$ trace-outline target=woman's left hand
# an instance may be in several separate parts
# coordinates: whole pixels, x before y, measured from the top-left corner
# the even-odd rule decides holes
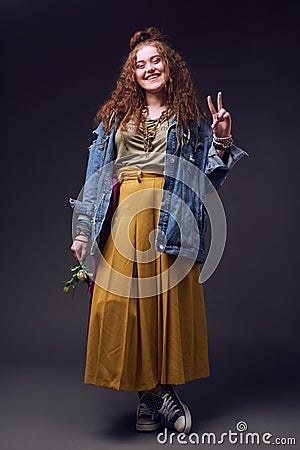
[[[217,99],[217,111],[214,105],[210,94],[207,99],[208,106],[212,115],[213,122],[212,123],[212,130],[216,137],[228,137],[231,133],[231,122],[232,124],[230,113],[224,109],[222,99],[222,92],[218,92]]]

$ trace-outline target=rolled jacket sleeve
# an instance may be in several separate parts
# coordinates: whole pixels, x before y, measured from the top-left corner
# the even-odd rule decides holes
[[[216,189],[224,182],[226,177],[229,172],[233,167],[241,158],[245,156],[249,156],[249,154],[240,148],[234,145],[224,154],[228,154],[226,163],[219,155],[212,143],[208,151],[207,159],[205,169],[205,174]]]

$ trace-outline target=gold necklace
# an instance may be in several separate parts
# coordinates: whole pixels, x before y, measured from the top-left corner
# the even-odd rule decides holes
[[[153,142],[155,138],[159,125],[164,121],[167,116],[168,110],[164,110],[161,114],[158,119],[155,120],[155,125],[150,131],[146,123],[146,117],[144,116],[142,120],[142,128],[141,130],[143,134],[143,138],[144,148],[145,153],[152,151],[153,147]]]

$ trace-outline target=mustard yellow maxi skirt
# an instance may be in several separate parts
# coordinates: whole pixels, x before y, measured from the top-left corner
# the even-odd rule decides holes
[[[122,390],[133,391],[150,390],[158,384],[182,384],[191,380],[209,376],[208,349],[206,319],[202,284],[199,284],[200,264],[195,262],[187,275],[177,284],[162,292],[157,281],[162,273],[168,274],[177,257],[155,251],[153,243],[153,231],[157,227],[164,177],[146,174],[142,177],[128,176],[121,182],[118,206],[110,235],[107,240],[102,253],[103,257],[98,266],[95,282],[90,313],[84,383]],[[149,278],[156,284],[156,288],[151,289],[151,284],[144,287],[142,282]],[[141,255],[147,255],[145,259],[133,257],[135,251]],[[130,259],[125,251],[129,249],[131,253]],[[131,217],[129,223],[127,215]]]

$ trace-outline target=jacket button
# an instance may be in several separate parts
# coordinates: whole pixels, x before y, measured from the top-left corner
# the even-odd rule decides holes
[[[163,219],[164,222],[167,222],[168,220],[168,216],[164,216]]]
[[[159,247],[162,251],[164,248],[165,247],[161,244],[160,243]]]

